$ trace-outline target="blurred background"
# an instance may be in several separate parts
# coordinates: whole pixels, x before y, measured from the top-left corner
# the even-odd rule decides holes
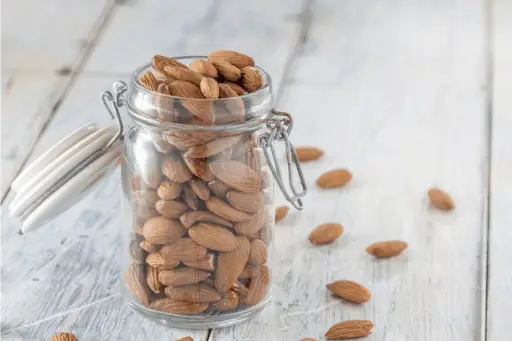
[[[272,76],[277,109],[290,112],[296,118],[292,139],[296,146],[313,145],[325,150],[325,157],[313,166],[305,165],[304,170],[310,184],[327,169],[348,166],[354,173],[354,185],[344,193],[323,193],[312,187],[306,201],[306,211],[293,213],[276,237],[282,271],[274,303],[264,316],[243,326],[217,331],[193,331],[196,340],[298,340],[304,337],[320,337],[332,323],[348,318],[371,318],[376,326],[371,340],[506,340],[512,307],[511,234],[512,170],[510,134],[512,125],[512,0],[272,0],[248,1],[226,0],[3,0],[1,6],[1,187],[2,208],[13,199],[10,184],[24,166],[72,130],[89,121],[106,124],[111,122],[98,97],[117,80],[128,81],[132,71],[156,54],[170,56],[203,55],[215,49],[234,49],[249,55]],[[118,297],[116,264],[118,197],[118,177],[113,177],[99,190],[44,230],[22,237],[17,235],[18,223],[2,212],[2,338],[16,340],[43,340],[55,332],[65,329],[78,330],[85,340],[173,340],[188,333],[150,324],[124,307]],[[304,280],[313,272],[317,278],[364,277],[373,286],[374,298],[365,308],[347,306],[341,311],[328,306],[327,295]],[[348,234],[343,250],[350,253],[299,251],[308,228],[326,220],[342,221]],[[364,262],[360,253],[369,242],[392,238],[408,240],[412,250],[401,267]],[[458,208],[452,216],[427,215],[425,193],[428,186],[440,186],[452,194]],[[311,263],[309,256],[322,260]]]

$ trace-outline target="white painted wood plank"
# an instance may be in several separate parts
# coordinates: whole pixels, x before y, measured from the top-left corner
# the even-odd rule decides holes
[[[110,335],[117,340],[143,339],[145,334],[149,339],[173,339],[184,333],[194,335],[196,341],[205,340],[206,332],[178,331],[162,327],[134,314],[124,305],[106,302],[83,310],[80,309],[119,294],[122,250],[122,237],[127,233],[121,225],[119,200],[121,191],[119,184],[120,175],[117,171],[94,189],[92,194],[75,207],[44,227],[31,233],[21,236],[17,234],[19,224],[2,211],[2,222],[1,255],[3,264],[2,271],[1,303],[2,327],[4,333],[19,329],[20,336],[31,335],[31,340],[48,339],[49,335],[63,329],[76,329],[85,340],[105,339]],[[90,121],[100,124],[108,124],[112,122],[99,100],[99,93],[112,87],[112,79],[105,77],[84,77],[79,79],[40,140],[31,157],[31,160],[73,129]],[[13,197],[11,192],[5,203],[5,208]],[[72,313],[59,318],[66,310]],[[14,338],[17,333],[6,334]]]
[[[235,0],[212,1],[194,0],[183,1],[177,0],[162,1],[158,0],[129,2],[117,8],[108,29],[86,67],[86,71],[113,74],[130,73],[137,67],[150,61],[152,55],[159,54],[174,56],[185,55],[201,55],[217,49],[235,49],[253,56],[257,62],[274,76],[274,85],[278,85],[288,56],[296,42],[295,38],[298,18],[302,5],[302,0],[271,1],[273,0],[242,2]]]
[[[512,15],[512,3],[508,1],[492,1],[492,38],[491,45],[493,53],[493,81],[492,88],[493,92],[492,105],[492,146],[490,218],[489,253],[489,266],[487,336],[487,341],[499,341],[507,338],[509,334],[512,308],[512,270],[510,264],[512,257],[512,250],[509,243],[512,239],[510,206],[512,201],[512,145],[510,141],[510,134],[512,130],[512,25],[510,19]]]
[[[176,340],[182,337],[191,336],[197,341],[205,340],[207,331],[193,331],[173,329],[166,326],[150,322],[124,304],[119,296],[113,296],[93,306],[59,315],[51,319],[15,330],[9,331],[5,330],[2,336],[2,340],[17,341],[29,340],[34,341],[47,341],[53,335],[59,332],[73,332],[79,340],[105,340],[128,341]]]
[[[88,44],[92,28],[98,24],[98,19],[109,6],[112,1],[108,0],[80,0],[76,1],[60,0],[7,0],[2,2],[2,44],[3,52],[2,69],[33,70],[39,70],[52,71],[64,68],[73,69]]]
[[[485,151],[485,90],[484,1],[403,2],[405,1],[349,1],[318,1],[314,3],[312,25],[306,37],[303,53],[298,60],[279,107],[294,114],[295,126],[292,138],[296,145],[317,145],[326,151],[325,156],[317,162],[303,165],[310,187],[304,212],[293,212],[277,226],[275,240],[274,299],[270,307],[257,318],[247,324],[211,332],[211,340],[297,340],[307,337],[323,340],[323,335],[332,324],[348,319],[371,319],[376,329],[366,340],[464,341],[479,340],[481,312],[480,250],[482,241],[483,187],[482,163]],[[324,285],[336,279],[352,279],[368,286],[373,294],[372,301],[362,305],[347,304],[333,298]],[[307,242],[307,235],[317,224],[336,220],[345,226],[345,235],[332,246],[314,247]],[[372,241],[402,239],[411,245],[404,255],[389,260],[375,261],[363,251]],[[345,189],[328,191],[317,189],[313,181],[325,170],[346,166],[354,172],[353,182]],[[458,207],[451,213],[440,213],[429,208],[426,193],[430,186],[439,186],[452,194]]]

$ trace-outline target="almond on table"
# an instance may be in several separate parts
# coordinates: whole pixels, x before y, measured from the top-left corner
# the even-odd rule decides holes
[[[285,206],[280,206],[276,208],[275,215],[275,222],[281,221],[281,220],[285,218],[289,210],[289,207]]]
[[[428,196],[430,200],[431,205],[436,208],[445,211],[449,211],[455,208],[455,205],[452,199],[449,194],[442,190],[438,188],[431,188],[428,192]]]
[[[333,242],[341,236],[343,232],[343,228],[341,224],[335,223],[326,223],[318,226],[310,233],[308,238],[311,243],[317,245],[328,244]]]
[[[365,250],[371,255],[377,258],[389,258],[401,254],[408,246],[407,242],[395,240],[393,241],[389,241],[377,242],[370,245]]]
[[[324,155],[324,152],[320,149],[316,147],[296,147],[295,150],[298,158],[300,162],[305,162],[312,161],[316,160],[320,158]]]
[[[317,186],[324,189],[333,188],[337,188],[345,186],[352,178],[352,174],[348,170],[344,169],[337,169],[325,173],[320,176],[316,181]]]
[[[371,297],[371,293],[367,288],[356,282],[348,280],[339,280],[332,283],[325,285],[333,294],[342,298],[348,301],[356,303],[363,303],[369,301]]]
[[[335,324],[327,331],[325,335],[327,339],[332,340],[348,339],[355,338],[364,337],[370,334],[373,330],[373,322],[366,320],[346,320],[348,321],[340,322]]]

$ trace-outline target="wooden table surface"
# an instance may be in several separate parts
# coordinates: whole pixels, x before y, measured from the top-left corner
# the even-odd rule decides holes
[[[173,340],[190,334],[195,340],[297,340],[308,337],[324,340],[323,334],[333,323],[348,319],[372,319],[376,330],[364,340],[387,341],[511,341],[512,303],[512,142],[512,1],[506,0],[365,0],[283,0],[279,1],[129,0],[6,0],[2,2],[2,85],[1,186],[2,208],[14,198],[9,184],[25,165],[67,133],[85,122],[111,123],[98,98],[117,79],[127,80],[132,70],[155,54],[175,55],[202,54],[215,49],[236,49],[251,55],[273,75],[278,109],[291,112],[297,120],[291,137],[296,146],[314,145],[326,150],[321,161],[303,165],[310,188],[304,212],[292,212],[276,228],[273,302],[263,313],[246,324],[218,330],[176,330],[152,322],[131,311],[120,299],[119,288],[119,176],[115,175],[74,208],[44,228],[23,236],[17,235],[18,224],[2,209],[1,250],[1,337],[5,340],[45,340],[58,331],[72,331],[82,340]],[[337,279],[353,279],[371,288],[373,299],[362,306],[343,303],[326,292],[325,284]],[[307,242],[307,234],[315,225],[329,221],[341,222],[346,234],[332,246],[314,247]],[[410,244],[407,253],[386,261],[374,261],[363,251],[369,243],[390,239],[403,239]],[[323,191],[315,187],[314,181],[324,170],[346,166],[355,174],[351,184],[340,190]],[[431,186],[439,186],[451,194],[458,207],[448,214],[429,209],[425,191]]]

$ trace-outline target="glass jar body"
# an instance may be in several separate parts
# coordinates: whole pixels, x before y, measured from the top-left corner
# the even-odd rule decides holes
[[[257,137],[266,130],[264,126],[248,129],[203,130],[177,129],[160,131],[137,122],[129,127],[125,135],[122,174],[124,231],[123,294],[132,307],[151,318],[176,327],[191,328],[221,327],[245,321],[265,306],[269,299],[271,272],[271,244],[274,223],[273,182]]]

